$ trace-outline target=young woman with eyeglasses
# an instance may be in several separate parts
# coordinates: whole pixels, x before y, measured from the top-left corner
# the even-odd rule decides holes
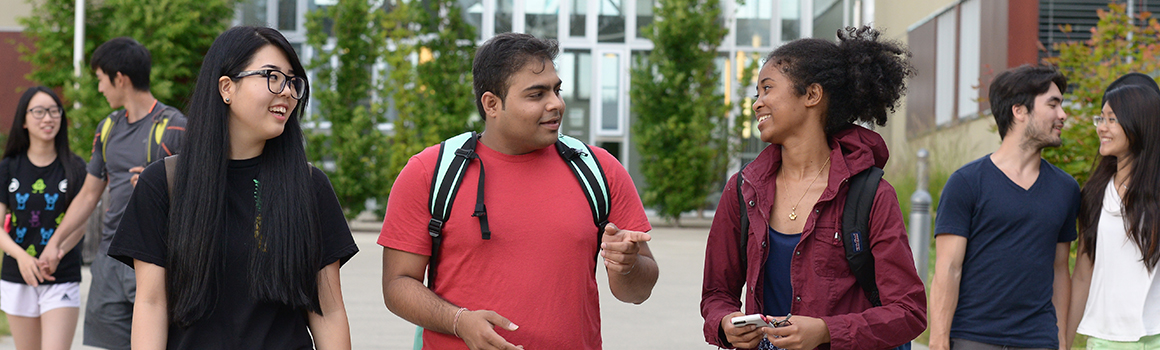
[[[1160,107],[1160,88],[1146,75],[1136,83],[1128,82],[1131,75],[1113,82],[1104,96],[1101,115],[1093,118],[1099,142],[1099,159],[1090,178],[1081,190],[1082,199],[1079,215],[1078,254],[1072,280],[1072,291],[1068,327],[1069,339],[1077,333],[1088,335],[1087,349],[1160,349],[1160,277],[1157,272],[1160,267],[1160,184]]]
[[[26,90],[19,101],[3,158],[0,162],[0,180],[8,185],[0,207],[0,213],[10,213],[3,223],[7,234],[0,236],[0,245],[5,253],[0,281],[0,309],[6,313],[16,349],[68,349],[71,345],[78,319],[80,302],[81,258],[79,248],[66,253],[54,272],[48,274],[40,258],[66,209],[83,183],[85,162],[70,150],[68,140],[68,122],[59,97],[47,87],[39,86]]]
[[[164,162],[153,163],[143,172],[108,254],[136,268],[137,288],[132,337],[133,349],[351,349],[349,328],[341,293],[339,266],[358,252],[328,177],[307,162],[300,120],[309,96],[304,70],[295,51],[278,31],[262,27],[235,27],[218,36],[206,55],[189,106],[185,151],[178,156],[171,187]]]

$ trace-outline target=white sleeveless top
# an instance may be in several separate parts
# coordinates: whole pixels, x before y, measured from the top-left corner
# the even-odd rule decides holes
[[[1137,341],[1144,336],[1160,334],[1160,280],[1156,272],[1160,265],[1150,273],[1142,262],[1142,254],[1138,246],[1127,237],[1121,202],[1113,181],[1109,181],[1105,193],[1103,207],[1099,220],[1094,263],[1090,287],[1083,316],[1078,328],[1078,333],[1114,341]]]

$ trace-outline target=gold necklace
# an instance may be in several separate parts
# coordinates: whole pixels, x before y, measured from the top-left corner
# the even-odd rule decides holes
[[[791,208],[791,212],[788,216],[791,221],[797,218],[796,212],[796,208],[801,202],[804,198],[812,186],[817,180],[828,165],[831,159],[828,157],[826,162],[815,177],[807,187],[803,194],[797,203]]]

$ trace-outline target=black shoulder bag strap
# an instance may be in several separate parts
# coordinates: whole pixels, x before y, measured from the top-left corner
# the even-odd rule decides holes
[[[432,238],[432,250],[427,271],[427,286],[433,289],[441,247],[443,226],[449,218],[453,204],[461,182],[471,161],[479,157],[474,153],[478,140],[478,134],[471,132],[466,132],[441,143],[439,156],[433,173],[433,177],[429,200],[431,217],[428,227],[428,231]],[[472,216],[479,218],[483,239],[490,239],[490,232],[483,203],[484,193],[484,173],[482,162],[480,162],[480,172],[475,211]]]
[[[743,165],[736,175],[736,186],[738,202],[738,209],[740,220],[740,228],[739,253],[742,270],[747,274],[747,245],[749,228],[750,224],[747,215],[746,206],[742,190],[743,179],[742,175]]]
[[[847,259],[852,273],[874,307],[881,306],[879,295],[876,282],[873,256],[870,247],[869,230],[869,220],[879,182],[883,175],[883,170],[876,167],[871,168],[861,172],[849,179],[849,188],[842,218],[843,233],[842,237]]]

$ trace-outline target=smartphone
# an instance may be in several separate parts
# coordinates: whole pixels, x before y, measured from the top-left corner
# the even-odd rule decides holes
[[[790,325],[789,319],[792,315],[788,315],[784,320],[779,320],[759,314],[750,314],[752,315],[739,316],[731,319],[731,323],[736,327],[741,327],[749,325],[755,325],[759,327],[780,327]]]

